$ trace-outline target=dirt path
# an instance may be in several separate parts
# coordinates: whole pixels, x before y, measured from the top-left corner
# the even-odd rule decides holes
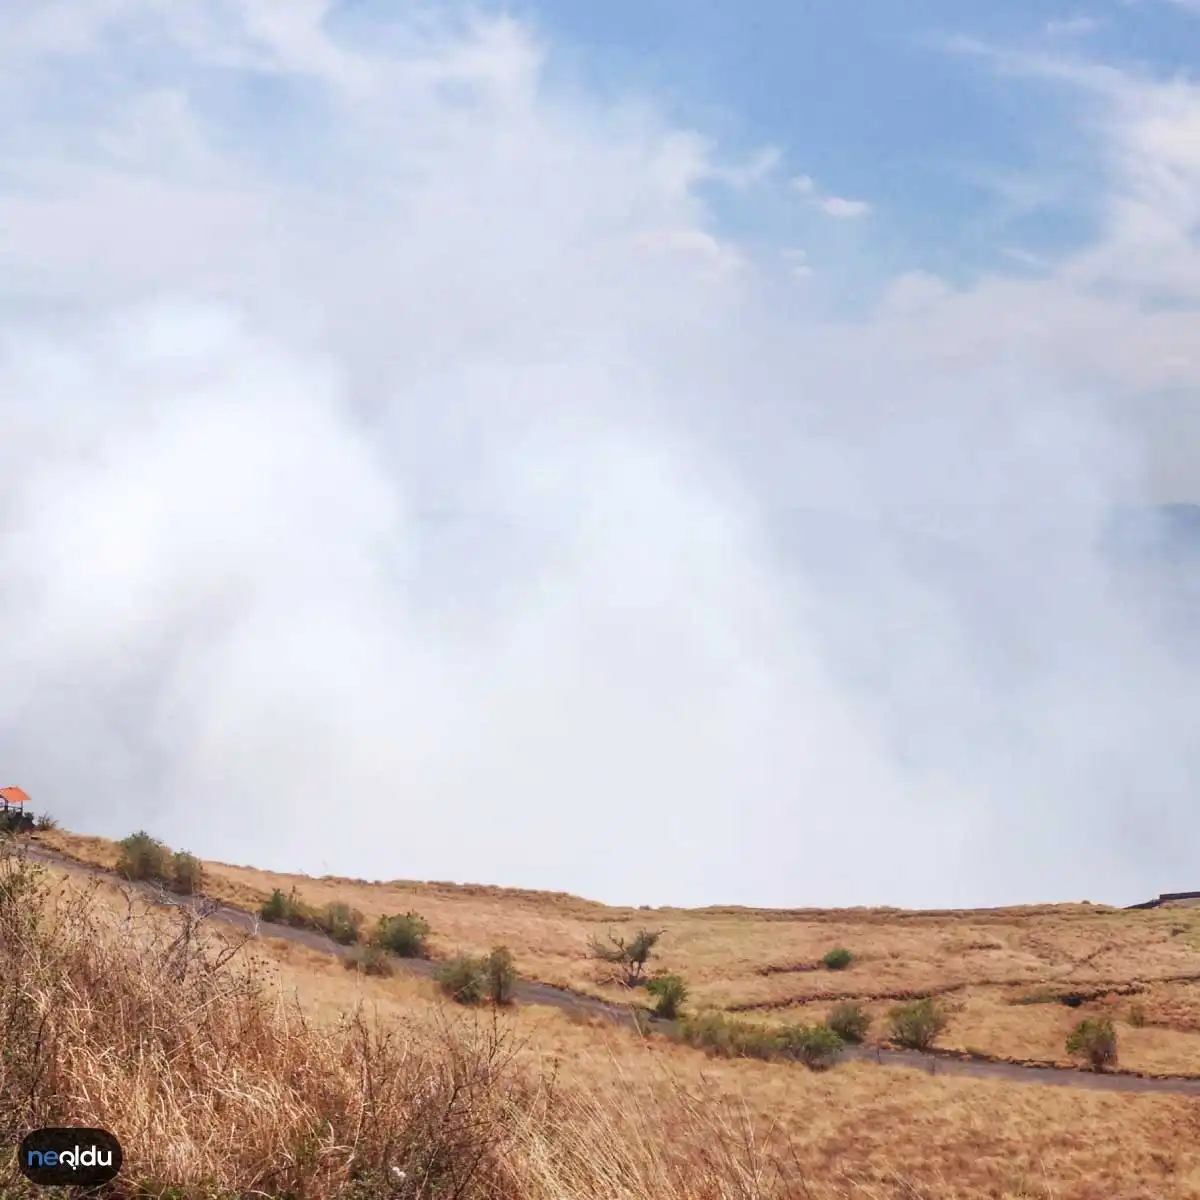
[[[847,1046],[841,1054],[842,1061],[861,1061],[920,1070],[935,1076],[953,1076],[1063,1086],[1093,1090],[1139,1093],[1200,1094],[1200,1077],[1147,1076],[1126,1072],[1095,1073],[1063,1067],[1041,1066],[975,1058],[950,1051],[921,1052],[899,1049]],[[514,988],[515,1001],[602,1016],[635,1028],[636,1017],[633,1008],[539,982],[522,980]],[[259,936],[300,944],[323,953],[344,957],[348,948],[315,931],[268,923],[246,911],[222,905],[205,909],[210,917]],[[116,879],[113,872],[78,862],[27,842],[21,851],[31,860],[93,878]],[[396,959],[397,965],[415,976],[432,977],[439,964],[428,960]],[[123,885],[159,902],[165,898],[160,890],[148,885],[121,881]],[[194,907],[205,898],[167,897],[165,902],[180,907]],[[669,1033],[671,1023],[650,1016],[649,1026]]]

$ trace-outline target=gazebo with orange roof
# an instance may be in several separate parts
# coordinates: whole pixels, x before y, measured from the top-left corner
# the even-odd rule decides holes
[[[7,786],[0,789],[0,813],[13,812],[19,814],[24,814],[26,810],[25,806],[30,802],[30,797],[22,788],[15,786]]]

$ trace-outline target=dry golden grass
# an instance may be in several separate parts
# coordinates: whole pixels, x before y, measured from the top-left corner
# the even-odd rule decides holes
[[[292,890],[316,908],[337,900],[359,909],[371,923],[381,914],[416,910],[432,924],[434,954],[483,953],[498,943],[510,946],[525,977],[613,999],[628,998],[625,989],[605,981],[587,952],[591,937],[644,925],[666,929],[654,966],[686,978],[694,1009],[720,1009],[769,1021],[820,1019],[841,996],[859,1001],[876,1016],[873,1039],[884,1035],[884,1015],[898,997],[940,992],[955,1010],[941,1045],[1013,1059],[1065,1062],[1065,1033],[1082,1017],[1109,1012],[1119,1021],[1121,1066],[1152,1073],[1200,1073],[1200,908],[1127,911],[1086,904],[953,912],[911,912],[892,910],[621,909],[562,894],[458,884],[311,878],[206,862],[206,891],[227,903],[255,911],[274,889]],[[37,835],[40,843],[81,861],[111,868],[118,858],[115,843],[56,831]],[[1098,993],[1077,1010],[1057,1004],[1014,1005],[1010,1001],[1046,987]],[[843,972],[814,969],[825,952],[838,945],[851,949],[855,962]],[[1126,1020],[1132,1001],[1143,1003],[1149,1026],[1136,1029]]]
[[[963,1079],[935,1079],[918,1072],[853,1063],[820,1076],[792,1066],[746,1061],[715,1061],[662,1039],[643,1040],[602,1020],[573,1018],[552,1009],[523,1009],[484,1018],[450,1012],[428,984],[408,977],[366,978],[347,971],[332,958],[286,942],[263,938],[215,972],[204,965],[238,938],[229,928],[180,925],[187,918],[127,899],[113,883],[87,884],[51,870],[54,885],[36,929],[0,904],[0,1020],[25,1008],[44,1020],[40,1085],[27,1091],[30,1043],[14,1043],[0,1066],[0,1140],[18,1124],[74,1121],[112,1128],[123,1141],[129,1165],[124,1193],[181,1197],[434,1195],[404,1184],[389,1192],[390,1167],[402,1163],[411,1180],[439,1154],[441,1183],[458,1181],[461,1196],[645,1199],[792,1196],[821,1200],[1122,1200],[1200,1197],[1200,1117],[1193,1099],[1122,1095]],[[345,1187],[352,1164],[371,1173],[357,1194]],[[1012,1011],[1042,1014],[1052,1005]],[[250,976],[237,970],[249,953]]]

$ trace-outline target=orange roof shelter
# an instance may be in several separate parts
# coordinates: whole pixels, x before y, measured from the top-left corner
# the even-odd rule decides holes
[[[8,811],[14,808],[23,812],[25,804],[30,803],[30,798],[24,790],[15,786],[0,787],[0,811]]]

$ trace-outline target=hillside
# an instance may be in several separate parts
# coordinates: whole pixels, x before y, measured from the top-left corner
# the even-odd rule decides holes
[[[526,1003],[492,1011],[450,1004],[432,980],[402,969],[384,978],[348,971],[332,952],[288,940],[284,928],[263,926],[250,940],[216,917],[197,917],[103,871],[90,881],[83,866],[40,865],[42,899],[13,887],[21,861],[0,850],[0,1014],[41,1010],[37,1042],[11,1038],[0,1071],[0,1125],[79,1123],[114,1129],[126,1148],[125,1196],[422,1197],[730,1200],[883,1198],[1089,1200],[1200,1195],[1194,1098],[1038,1084],[1039,1072],[1013,1070],[1013,1080],[982,1079],[919,1070],[849,1060],[817,1073],[790,1061],[706,1055],[672,1037],[640,1034],[602,1017]],[[965,912],[612,909],[570,896],[439,883],[312,879],[206,862],[204,891],[248,909],[281,887],[318,905],[335,897],[371,916],[415,909],[431,922],[435,958],[507,941],[523,975],[618,998],[626,990],[600,981],[586,951],[591,935],[646,924],[665,930],[656,966],[684,973],[694,990],[689,1009],[723,1010],[728,1021],[817,1019],[837,995],[857,996],[877,1018],[867,1040],[881,1042],[892,998],[912,992],[939,994],[950,1022],[939,1044],[1024,1059],[1061,1060],[1066,1031],[1084,1014],[1112,1014],[1120,1037],[1120,1069],[1200,1074],[1200,1016],[1191,975],[1200,975],[1196,909],[1129,912],[1082,904]],[[115,844],[58,831],[37,834],[29,850],[108,868],[117,860]],[[835,945],[851,949],[852,962],[837,972],[816,964]],[[1079,1071],[1063,1078],[1084,1085],[1105,1079]],[[38,1058],[43,1075],[21,1073]]]
[[[1064,1048],[1066,1033],[1081,1017],[1110,1014],[1122,1022],[1121,1064],[1145,1074],[1200,1074],[1200,910],[1191,906],[1132,911],[1085,904],[970,911],[686,909],[615,908],[563,894],[437,882],[377,882],[268,873],[252,867],[205,862],[205,893],[242,910],[255,913],[276,889],[296,896],[315,911],[340,903],[362,914],[364,930],[384,915],[416,911],[431,925],[430,948],[434,958],[483,954],[496,944],[510,947],[525,978],[614,1002],[648,1004],[648,998],[606,978],[611,971],[588,953],[592,940],[648,927],[664,931],[651,966],[686,980],[692,1009],[775,1022],[818,1021],[838,1001],[858,1002],[874,1018],[868,1045],[886,1041],[886,1016],[892,1005],[912,997],[940,996],[953,1014],[940,1046],[997,1058],[1071,1065]],[[55,831],[35,835],[38,845],[110,869],[120,853],[114,843]],[[837,946],[849,949],[853,960],[844,971],[825,968],[822,957]]]

